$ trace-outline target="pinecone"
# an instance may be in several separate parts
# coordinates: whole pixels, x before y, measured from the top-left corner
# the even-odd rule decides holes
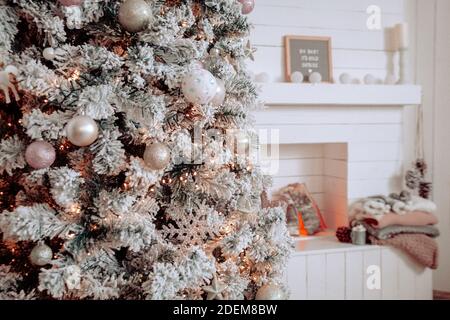
[[[424,159],[418,159],[415,164],[415,168],[418,170],[422,177],[424,177],[426,173],[427,169],[428,168],[426,163]]]
[[[432,188],[432,184],[428,182],[421,182],[419,186],[419,196],[426,199],[430,199],[429,198],[431,194]]]
[[[406,185],[409,189],[413,190],[417,190],[417,189],[419,186],[422,179],[422,177],[419,171],[414,169],[410,170],[409,169],[406,173],[405,182],[406,180]]]
[[[339,241],[345,243],[350,243],[352,242],[351,237],[351,229],[348,227],[339,227],[336,232],[336,236]]]

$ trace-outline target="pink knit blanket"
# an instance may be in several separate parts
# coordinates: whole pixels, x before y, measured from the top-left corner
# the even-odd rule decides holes
[[[426,267],[433,269],[437,269],[438,265],[438,247],[437,242],[433,239],[425,235],[421,234],[399,234],[390,239],[384,240],[380,240],[372,236],[369,237],[372,244],[379,245],[385,245],[392,246],[399,249],[403,251],[411,257],[420,264]]]

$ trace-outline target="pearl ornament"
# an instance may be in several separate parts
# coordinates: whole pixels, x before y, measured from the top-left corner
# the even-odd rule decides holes
[[[91,118],[87,116],[81,115],[83,116],[77,116],[71,119],[68,123],[66,127],[66,132],[68,140],[73,144],[80,147],[90,146],[94,141],[96,141],[99,135],[99,129],[97,123]]]

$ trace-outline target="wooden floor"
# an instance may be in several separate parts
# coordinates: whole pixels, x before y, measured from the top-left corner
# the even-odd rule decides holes
[[[450,292],[434,291],[433,294],[433,299],[436,300],[450,300]]]

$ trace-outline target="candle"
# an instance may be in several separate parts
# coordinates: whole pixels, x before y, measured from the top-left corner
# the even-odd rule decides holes
[[[404,50],[408,48],[409,44],[408,24],[406,23],[400,23],[395,26],[396,41],[398,49],[400,50]]]

